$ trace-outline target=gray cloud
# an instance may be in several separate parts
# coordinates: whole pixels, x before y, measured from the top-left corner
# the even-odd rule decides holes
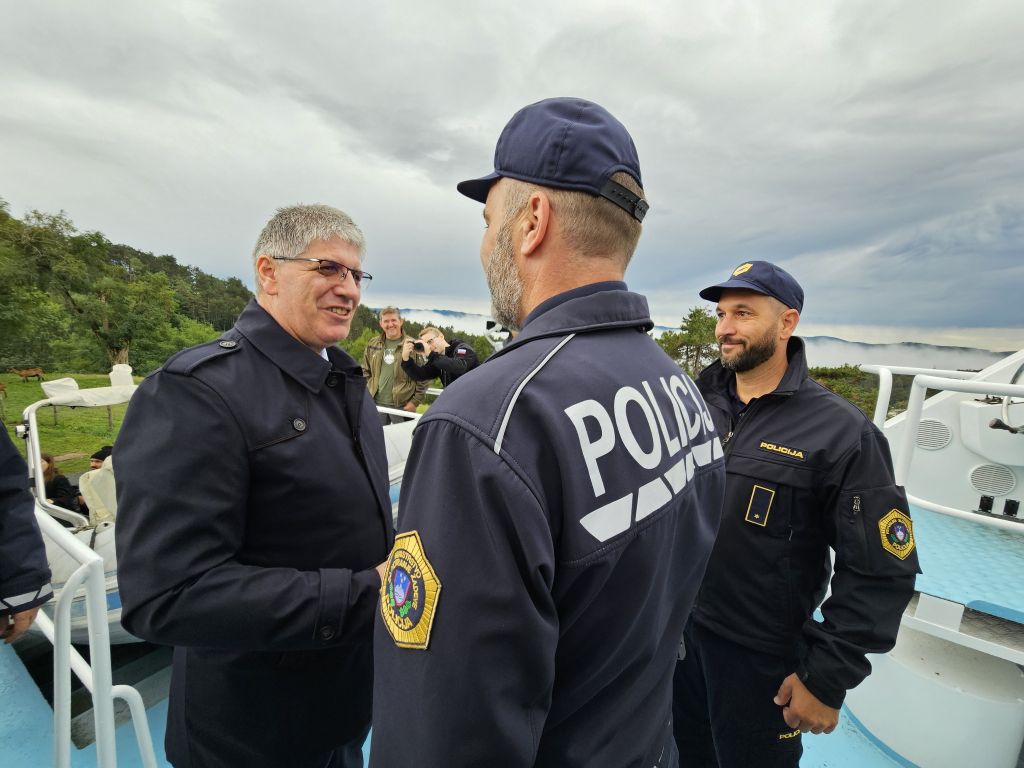
[[[656,316],[676,318],[697,302],[696,292],[747,258],[771,258],[793,270],[808,290],[807,322],[830,325],[1020,327],[1024,154],[1018,137],[1024,133],[1024,6],[1008,0],[887,4],[850,0],[777,4],[681,2],[544,4],[536,0],[512,7],[400,2],[380,7],[271,2],[69,5],[45,0],[6,8],[0,48],[0,193],[17,213],[65,208],[80,227],[220,273],[247,277],[250,245],[274,207],[298,201],[326,201],[352,212],[369,236],[375,303],[409,295],[486,305],[486,288],[477,263],[480,207],[453,192],[456,181],[488,171],[497,134],[515,108],[550,95],[580,95],[603,103],[629,127],[638,145],[652,211],[628,281],[649,295]]]

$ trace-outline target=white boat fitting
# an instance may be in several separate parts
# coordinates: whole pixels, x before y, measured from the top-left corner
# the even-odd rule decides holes
[[[904,615],[896,647],[887,654],[871,657],[873,674],[847,697],[847,708],[862,730],[900,764],[937,768],[959,768],[970,765],[988,768],[1018,767],[1024,738],[1024,547],[1024,512],[1018,509],[1024,490],[1024,428],[1024,374],[1024,349],[978,373],[927,370],[892,366],[861,366],[881,377],[875,420],[887,436],[895,458],[897,481],[906,487],[913,514],[915,535],[922,571],[915,596]],[[886,420],[893,374],[915,375],[907,411]],[[938,391],[926,400],[926,391]]]
[[[111,373],[112,386],[86,389],[79,389],[73,378],[59,379],[41,384],[48,397],[29,406],[24,411],[22,423],[15,432],[27,442],[27,461],[34,490],[37,509],[70,525],[70,533],[103,559],[108,624],[111,644],[138,642],[137,638],[123,629],[120,622],[121,604],[117,587],[114,524],[102,511],[113,506],[116,515],[116,501],[101,501],[112,495],[113,489],[93,491],[87,478],[85,482],[86,492],[93,495],[96,506],[90,517],[55,506],[47,501],[41,467],[41,448],[39,439],[38,412],[46,407],[108,407],[127,402],[136,389],[132,381],[130,368],[123,366]],[[80,565],[64,548],[56,546],[50,537],[44,537],[56,597],[43,608],[51,617],[64,585]],[[89,631],[85,608],[86,602],[84,589],[79,589],[72,600],[70,636],[73,643],[86,643]],[[109,463],[106,469],[86,473],[83,477],[111,472]],[[109,484],[97,478],[96,488],[103,488]]]

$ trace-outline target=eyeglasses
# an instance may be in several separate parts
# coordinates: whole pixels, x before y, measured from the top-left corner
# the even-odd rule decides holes
[[[369,273],[357,269],[353,269],[334,261],[322,259],[303,257],[274,257],[273,260],[289,261],[304,261],[314,263],[318,266],[308,271],[317,271],[323,276],[329,278],[337,277],[343,283],[347,275],[351,274],[356,285],[362,287],[363,281],[370,282],[373,278]]]
[[[432,343],[435,339],[439,338],[436,336],[434,336],[430,338],[421,338],[420,340],[425,343]]]

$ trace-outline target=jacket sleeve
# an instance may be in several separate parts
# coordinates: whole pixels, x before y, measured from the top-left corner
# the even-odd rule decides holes
[[[409,360],[403,360],[401,364],[402,368],[409,377],[417,381],[429,382],[439,377],[440,373],[439,369],[435,365],[436,359],[430,359],[422,366],[417,365],[414,360],[410,358]]]
[[[422,404],[425,398],[427,388],[428,388],[429,381],[425,380],[420,380],[415,382],[414,396],[409,400],[417,407]]]
[[[456,346],[453,356],[438,355],[430,361],[436,368],[449,374],[453,379],[464,374],[477,366],[478,360],[475,352],[471,346],[460,342]]]
[[[55,475],[51,485],[47,492],[55,505],[71,511],[79,512],[79,505],[77,499],[77,495],[66,476],[62,475]]]
[[[53,595],[49,582],[51,575],[41,534],[34,515],[34,501],[28,490],[28,471],[25,463],[4,430],[0,442],[0,614],[19,613],[44,603]]]
[[[364,350],[360,365],[361,365],[362,374],[366,379],[370,379],[372,374],[370,363],[370,346],[368,343]]]
[[[354,633],[364,632],[372,621],[379,579],[374,569],[356,572],[334,568],[311,570],[240,562],[238,555],[246,538],[248,500],[251,483],[247,441],[229,408],[214,390],[195,378],[161,371],[145,380],[133,396],[115,446],[118,510],[116,537],[123,626],[141,638],[163,644],[246,650],[314,649],[346,640]],[[289,510],[281,509],[282,525]]]
[[[842,705],[846,692],[860,683],[871,671],[866,655],[886,652],[894,646],[903,611],[913,595],[916,576],[920,571],[904,489],[895,483],[888,443],[874,425],[868,424],[861,434],[859,443],[833,473],[832,492],[824,515],[829,544],[835,551],[835,571],[831,581],[831,595],[821,607],[823,622],[809,620],[804,627],[800,676],[810,691],[824,703],[836,709]]]
[[[385,616],[390,609],[386,590],[403,540],[399,539],[389,561],[375,633],[374,727],[372,749],[375,763],[395,766],[409,761],[409,749],[415,750],[415,765],[429,768],[451,766],[455,747],[460,765],[533,766],[550,703],[554,681],[558,620],[551,591],[554,575],[554,547],[546,515],[520,476],[487,445],[452,422],[435,420],[418,428],[400,499],[400,530],[417,532],[425,557],[441,585],[426,650],[397,646]]]

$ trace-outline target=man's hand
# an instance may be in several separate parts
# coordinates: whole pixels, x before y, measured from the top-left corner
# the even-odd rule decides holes
[[[783,707],[783,716],[786,723],[792,728],[815,734],[830,733],[837,727],[839,711],[824,704],[811,693],[794,672],[784,679],[774,699],[774,703]]]
[[[417,405],[411,401],[408,401],[402,408],[402,410],[413,413],[417,411]]]
[[[413,351],[413,340],[406,339],[402,346],[401,354],[403,362],[408,361]]]
[[[0,638],[4,639],[6,643],[10,644],[20,637],[27,630],[34,620],[39,610],[39,606],[27,610],[10,616],[6,614],[0,616]]]

